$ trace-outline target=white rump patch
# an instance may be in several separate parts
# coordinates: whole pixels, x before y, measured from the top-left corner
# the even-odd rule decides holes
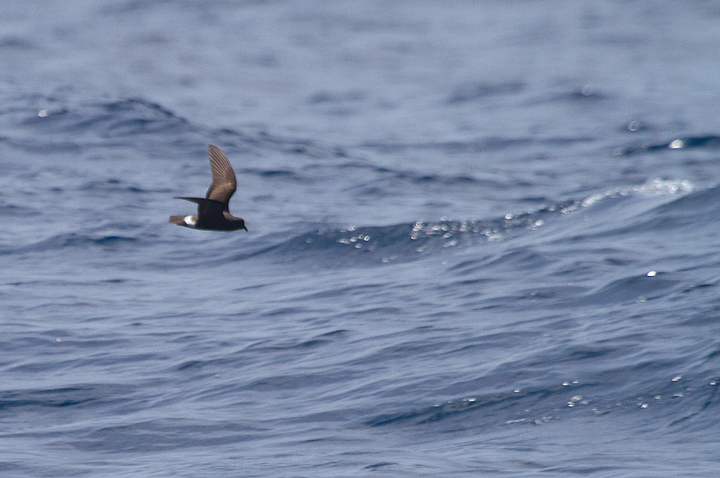
[[[184,217],[184,222],[189,226],[195,227],[193,226],[195,226],[197,222],[192,215],[187,215],[189,216]]]

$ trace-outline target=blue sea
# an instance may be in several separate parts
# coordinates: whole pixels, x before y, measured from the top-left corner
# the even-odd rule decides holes
[[[0,5],[0,471],[2,477],[720,477],[720,6],[717,2],[424,0],[321,1],[7,0]],[[214,143],[227,154],[239,181],[229,211],[245,219],[249,232],[197,231],[168,224],[168,216],[194,214],[195,206],[174,196],[204,196],[211,180],[207,146]]]

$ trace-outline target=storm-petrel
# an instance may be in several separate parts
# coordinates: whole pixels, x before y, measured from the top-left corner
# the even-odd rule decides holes
[[[241,229],[247,230],[243,219],[232,216],[229,212],[228,204],[230,199],[236,190],[236,176],[228,160],[219,148],[213,145],[209,145],[209,158],[212,174],[212,182],[205,198],[185,197],[176,197],[176,198],[198,203],[198,215],[176,216],[170,216],[169,222],[177,225],[196,229],[207,230],[230,231]]]

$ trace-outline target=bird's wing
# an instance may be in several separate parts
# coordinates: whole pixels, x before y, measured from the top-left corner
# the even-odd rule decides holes
[[[228,208],[228,202],[236,190],[236,176],[228,160],[219,148],[213,145],[209,145],[209,157],[212,173],[212,183],[206,195],[206,199],[217,201],[223,203],[226,211]]]
[[[222,216],[226,206],[227,205],[218,201],[204,198],[186,197],[176,197],[176,199],[183,199],[198,204],[198,216],[203,217],[213,217]]]

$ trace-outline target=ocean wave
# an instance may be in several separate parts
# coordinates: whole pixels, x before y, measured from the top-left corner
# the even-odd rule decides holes
[[[485,221],[468,220],[462,221],[423,221],[385,226],[372,226],[322,230],[304,233],[252,255],[263,253],[279,256],[284,260],[293,257],[297,260],[304,260],[316,253],[322,254],[322,265],[332,265],[354,263],[387,263],[408,261],[452,247],[468,246],[480,240],[493,241],[505,240],[522,230],[540,227],[549,215],[559,215],[578,205],[573,200],[559,205],[545,208],[533,213],[526,213],[517,215],[509,214],[503,217]],[[244,253],[237,259],[249,257]]]
[[[34,96],[18,99],[0,111],[0,115],[9,133],[1,140],[15,147],[39,152],[82,151],[88,147],[116,147],[122,145],[135,148],[139,147],[154,150],[160,147],[174,156],[195,148],[206,148],[208,140],[238,151],[260,153],[268,151],[319,158],[347,157],[347,153],[342,147],[323,144],[309,139],[275,136],[261,129],[248,127],[246,131],[227,128],[214,128],[191,121],[159,103],[140,97],[82,103],[72,102],[60,97]]]
[[[720,382],[716,377],[673,375],[662,377],[656,372],[667,369],[667,364],[659,363],[652,370],[651,378],[639,381],[622,369],[615,372],[630,382],[625,384],[613,384],[603,380],[602,375],[609,376],[613,374],[612,370],[606,370],[591,381],[569,380],[547,386],[533,386],[500,392],[452,399],[425,407],[376,414],[365,421],[366,425],[374,427],[403,426],[423,427],[434,426],[455,430],[459,428],[485,429],[526,424],[541,425],[550,421],[566,419],[569,414],[581,413],[594,416],[618,413],[639,418],[651,413],[653,421],[645,426],[679,432],[687,428],[695,428],[717,422],[716,410],[720,403]],[[635,375],[642,370],[633,365]]]
[[[494,152],[510,149],[526,149],[532,146],[540,147],[545,146],[568,146],[578,143],[589,143],[596,139],[587,136],[573,137],[550,137],[540,138],[528,136],[524,137],[514,137],[492,136],[479,139],[472,139],[461,141],[441,141],[405,143],[399,142],[382,142],[362,143],[361,147],[384,153],[395,153],[410,150],[435,150],[450,153],[448,154],[461,153]]]
[[[360,226],[345,228],[320,228],[287,238],[281,233],[258,238],[242,239],[248,244],[241,253],[215,254],[215,257],[202,257],[197,259],[223,262],[244,260],[262,256],[284,262],[312,261],[318,266],[333,267],[337,266],[382,264],[412,261],[450,249],[466,248],[483,241],[492,242],[506,241],[544,227],[558,218],[586,210],[596,210],[599,219],[615,208],[618,201],[631,197],[667,195],[669,199],[650,208],[628,212],[633,224],[618,227],[614,221],[605,228],[598,226],[578,231],[567,240],[579,240],[588,235],[597,236],[620,235],[645,229],[656,231],[682,227],[689,221],[697,221],[697,217],[687,220],[687,215],[715,216],[720,202],[720,187],[691,192],[693,187],[685,182],[655,180],[640,186],[608,191],[583,198],[550,204],[530,212],[506,215],[486,220],[459,220],[419,221],[382,226]],[[34,243],[17,247],[5,245],[1,252],[6,254],[13,252],[23,253],[99,247],[107,249],[128,248],[148,246],[158,239],[157,230],[150,233],[138,224],[105,224],[83,230],[61,233]],[[82,188],[90,190],[119,190],[134,194],[147,192],[141,188],[115,180],[87,182]]]
[[[107,235],[87,234],[72,232],[55,235],[30,245],[20,247],[12,251],[19,253],[38,252],[57,251],[65,249],[76,249],[85,250],[89,247],[101,247],[105,249],[115,249],[122,246],[136,243],[141,240],[139,237],[126,235]]]
[[[482,420],[486,426],[494,422],[498,425],[526,422],[531,423],[538,423],[556,418],[560,408],[566,404],[568,395],[577,397],[578,382],[569,381],[549,387],[539,387],[524,389],[516,389],[508,392],[453,399],[427,407],[378,415],[368,420],[366,424],[374,427],[403,424],[422,425],[454,419],[469,420],[473,427],[478,425],[478,420]],[[538,415],[538,401],[550,399],[551,405]],[[477,413],[473,419],[468,419],[467,414]],[[576,398],[572,400],[581,403],[582,399]]]
[[[618,148],[613,151],[614,156],[629,156],[637,154],[658,152],[672,150],[703,149],[714,151],[720,148],[720,136],[716,135],[704,135],[702,136],[692,136],[678,137],[665,142],[636,144]]]
[[[60,388],[48,388],[8,389],[0,391],[0,410],[15,413],[23,409],[35,410],[72,407],[102,406],[123,400],[117,396],[120,392],[127,391],[124,386],[111,384],[78,384]]]
[[[92,133],[102,138],[111,138],[149,134],[185,133],[193,129],[189,122],[157,103],[137,98],[128,99],[106,102],[99,102],[71,107],[65,106],[55,106],[38,110],[36,115],[27,118],[21,123],[25,126],[51,133],[71,133],[75,134]]]
[[[419,221],[383,226],[363,226],[335,229],[321,229],[304,233],[252,252],[233,256],[234,261],[261,255],[271,255],[288,262],[311,260],[317,265],[340,266],[367,264],[380,264],[411,261],[452,248],[466,248],[483,241],[493,242],[506,241],[528,232],[541,229],[558,218],[585,210],[594,211],[599,220],[572,225],[583,228],[566,240],[578,240],[590,235],[621,235],[625,226],[617,227],[615,222],[602,221],[613,208],[618,208],[620,203],[633,196],[640,201],[649,196],[667,196],[670,200],[665,200],[659,207],[656,202],[646,201],[652,206],[638,209],[630,206],[621,212],[634,221],[627,228],[634,230],[645,222],[649,224],[660,223],[676,215],[672,205],[676,201],[685,201],[688,196],[699,195],[698,202],[705,203],[708,196],[717,195],[716,191],[692,192],[692,186],[685,182],[655,180],[640,186],[615,189],[592,195],[584,198],[551,204],[532,211],[518,214],[509,213],[504,216],[486,220],[461,220]],[[685,208],[680,202],[678,208]]]

